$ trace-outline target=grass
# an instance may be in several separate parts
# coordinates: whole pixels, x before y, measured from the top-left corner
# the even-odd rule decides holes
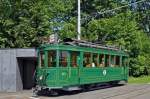
[[[129,84],[150,84],[150,76],[145,76],[141,77],[136,77],[138,78],[133,77],[129,77],[129,81],[128,79]]]

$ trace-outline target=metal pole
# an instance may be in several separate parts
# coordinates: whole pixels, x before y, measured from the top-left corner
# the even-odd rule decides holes
[[[82,39],[81,38],[80,35],[81,37],[81,22],[80,24],[81,19],[81,15],[80,8],[81,10],[80,5],[80,0],[78,0],[78,24],[77,28],[78,36],[78,40]]]

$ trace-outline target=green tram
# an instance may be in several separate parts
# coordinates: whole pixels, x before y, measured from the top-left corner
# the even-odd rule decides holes
[[[36,77],[37,85],[36,90],[42,90],[46,89],[51,90],[59,89],[66,90],[76,90],[76,88],[84,88],[88,86],[93,85],[104,83],[118,83],[121,81],[127,82],[128,80],[128,54],[125,52],[118,49],[107,47],[108,46],[94,45],[93,43],[87,44],[80,42],[82,43],[71,44],[67,43],[53,44],[46,44],[39,47],[38,52],[38,66],[36,72]]]

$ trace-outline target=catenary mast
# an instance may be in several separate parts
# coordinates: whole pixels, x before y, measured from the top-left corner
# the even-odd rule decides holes
[[[78,0],[78,15],[77,28],[78,36],[78,40],[81,40],[81,11],[80,0]]]

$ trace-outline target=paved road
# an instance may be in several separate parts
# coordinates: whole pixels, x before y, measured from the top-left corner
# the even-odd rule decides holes
[[[123,86],[109,87],[107,86],[98,88],[97,90],[88,91],[86,92],[76,93],[72,94],[74,93],[67,93],[61,94],[61,95],[56,97],[48,96],[40,96],[37,98],[30,97],[32,96],[32,91],[26,91],[15,93],[0,93],[0,99],[150,99],[150,84],[142,84],[144,85],[140,84],[141,85],[135,84],[137,85],[129,85]]]

